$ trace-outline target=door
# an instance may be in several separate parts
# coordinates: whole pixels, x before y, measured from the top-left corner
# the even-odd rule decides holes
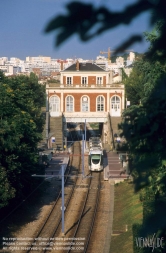
[[[52,104],[52,111],[55,112],[59,112],[59,103],[55,103],[57,104]]]
[[[111,99],[111,114],[110,112],[111,116],[121,116],[121,107],[120,98],[117,96],[113,96]]]
[[[56,96],[52,96],[50,99],[50,115],[54,117],[59,116],[60,112],[60,101],[58,97]]]

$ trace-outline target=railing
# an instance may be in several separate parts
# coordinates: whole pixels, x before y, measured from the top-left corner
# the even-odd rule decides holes
[[[115,145],[113,133],[112,125],[111,121],[111,117],[109,113],[108,114],[108,120],[110,131],[112,138],[113,149],[115,149]]]

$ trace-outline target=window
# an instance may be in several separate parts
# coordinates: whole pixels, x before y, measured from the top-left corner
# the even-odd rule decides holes
[[[98,98],[97,96],[97,111],[104,111],[104,100],[103,96],[99,96]]]
[[[82,85],[86,85],[87,83],[87,77],[82,77]]]
[[[50,107],[50,111],[53,112],[59,112],[60,110],[60,101],[58,96],[52,96],[49,101],[50,103],[49,102]]]
[[[73,112],[74,106],[74,100],[72,96],[67,96],[66,101],[66,111],[69,112]]]
[[[114,104],[118,103],[119,105],[120,101],[120,98],[117,96],[113,96],[111,100],[112,103]]]
[[[82,101],[82,112],[90,111],[89,110],[89,106],[88,97],[87,96],[83,96],[82,99],[81,103]]]
[[[71,77],[67,77],[67,85],[71,85],[72,83],[72,78]]]
[[[102,84],[102,77],[97,77],[97,84],[100,85]]]

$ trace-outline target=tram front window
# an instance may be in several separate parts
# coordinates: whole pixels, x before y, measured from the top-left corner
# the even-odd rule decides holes
[[[94,164],[98,164],[100,161],[100,155],[93,155],[91,156],[92,158],[92,163]]]

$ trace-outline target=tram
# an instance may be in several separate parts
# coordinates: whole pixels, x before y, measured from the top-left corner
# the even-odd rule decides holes
[[[91,171],[102,171],[103,169],[103,151],[101,139],[98,137],[91,137],[89,140],[89,157],[88,155],[89,169]]]

